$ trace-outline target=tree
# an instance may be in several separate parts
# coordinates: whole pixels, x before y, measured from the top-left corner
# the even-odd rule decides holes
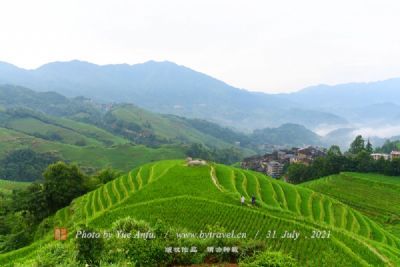
[[[43,172],[49,164],[56,162],[59,158],[54,155],[49,153],[38,153],[29,148],[27,149],[21,149],[12,151],[6,154],[5,158],[0,161],[0,178],[3,179],[19,181],[30,181],[41,180]]]
[[[384,174],[394,176],[399,176],[400,174],[400,159],[393,159],[393,160],[389,162],[386,166],[384,173]]]
[[[239,161],[243,158],[241,151],[234,147],[227,148],[221,149],[213,148],[209,149],[209,148],[199,143],[193,143],[188,149],[186,153],[189,156],[195,158],[201,158],[207,160],[213,161],[229,165]]]
[[[50,214],[49,207],[44,190],[44,186],[38,183],[34,183],[30,185],[24,190],[21,190],[13,192],[12,199],[12,209],[15,211],[22,211],[25,215],[24,217],[28,219],[31,224],[35,224],[39,222]]]
[[[112,180],[113,180],[123,174],[120,172],[111,168],[107,168],[100,171],[96,174],[96,178],[102,183],[104,184]]]
[[[193,143],[188,149],[186,154],[191,157],[196,158],[200,158],[208,160],[212,159],[211,158],[211,154],[210,150],[206,148],[206,147],[199,143]]]
[[[364,150],[364,151],[359,152],[356,156],[355,159],[357,163],[357,171],[362,172],[369,172],[373,171],[373,165],[374,163],[372,158],[368,152]]]
[[[349,151],[350,153],[355,155],[364,150],[365,150],[365,141],[361,135],[358,135],[355,139],[351,144]]]
[[[372,144],[371,144],[369,139],[368,138],[367,144],[365,149],[370,155],[373,151],[373,149]]]
[[[76,257],[77,261],[83,263],[88,264],[91,266],[99,266],[100,264],[102,253],[104,247],[104,243],[103,238],[81,238],[79,237],[75,239],[75,245],[77,252]],[[98,233],[94,229],[83,226],[80,231],[93,234]]]
[[[63,162],[58,162],[49,166],[44,173],[45,182],[44,183],[44,192],[46,196],[50,211],[54,212],[60,208],[67,206],[73,199],[81,195],[86,192],[86,188],[84,184],[85,177],[83,173],[80,171],[76,165],[68,165]]]
[[[389,163],[389,161],[384,159],[385,158],[381,157],[379,159],[374,162],[374,171],[378,173],[384,173],[387,167],[386,167]]]
[[[381,148],[376,148],[376,152],[383,153],[390,153],[391,151],[398,150],[400,146],[400,140],[392,141],[388,140],[387,139]]]
[[[327,161],[326,158],[320,157],[318,158],[317,158],[311,163],[309,169],[310,167],[311,174],[309,178],[308,179],[312,178],[313,179],[320,177],[326,176],[330,174],[332,174],[327,170],[326,165]]]
[[[327,153],[328,155],[337,156],[342,156],[342,153],[340,147],[336,145],[332,145],[329,149]]]
[[[306,181],[310,178],[310,168],[307,166],[303,164],[299,164],[295,163],[297,164],[292,164],[288,167],[287,178],[289,182],[294,183],[300,183]]]
[[[219,149],[215,149],[212,151],[212,155],[211,160],[221,163],[230,165],[241,160],[242,158],[242,156],[241,151],[233,147],[229,147],[231,148]]]

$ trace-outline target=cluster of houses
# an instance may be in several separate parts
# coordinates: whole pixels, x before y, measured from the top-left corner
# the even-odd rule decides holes
[[[285,165],[296,163],[301,163],[307,165],[309,165],[312,161],[318,157],[322,157],[326,155],[326,149],[312,146],[307,146],[309,147],[300,148],[282,149],[276,150],[271,153],[268,153],[262,156],[254,156],[247,158],[242,161],[241,166],[243,168],[265,173],[274,178],[277,178],[283,175]]]
[[[385,160],[391,160],[400,158],[400,151],[393,151],[389,154],[381,153],[372,153],[371,156],[374,160],[384,159]]]

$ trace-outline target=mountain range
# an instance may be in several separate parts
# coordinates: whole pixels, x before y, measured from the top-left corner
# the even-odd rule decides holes
[[[0,63],[0,83],[21,85],[39,91],[54,91],[70,97],[83,96],[102,102],[129,102],[146,109],[156,112],[210,120],[226,126],[246,131],[258,128],[275,127],[285,123],[298,123],[312,128],[322,124],[338,124],[347,122],[344,118],[327,112],[313,110],[306,107],[299,108],[298,104],[275,95],[251,92],[233,87],[209,76],[171,62],[160,62],[150,61],[142,64],[130,65],[125,64],[101,66],[86,62],[78,61],[49,63],[33,70],[25,70],[7,63]]]
[[[204,119],[230,128],[249,133],[256,129],[275,128],[287,123],[303,125],[321,135],[332,133],[327,139],[331,141],[336,130],[352,128],[347,137],[341,136],[339,142],[346,144],[358,133],[363,133],[371,137],[386,138],[400,134],[400,128],[392,127],[400,123],[400,78],[367,83],[353,83],[334,85],[321,85],[309,87],[294,93],[286,94],[270,94],[253,92],[231,86],[210,76],[168,61],[161,62],[151,61],[134,65],[122,64],[102,66],[82,61],[75,60],[67,62],[55,62],[46,64],[36,69],[29,70],[20,68],[8,63],[0,63],[0,84],[11,84],[24,86],[40,92],[54,91],[69,97],[82,96],[101,103],[130,103],[153,112],[180,116],[188,118]],[[370,129],[381,130],[376,132]]]
[[[57,157],[70,162],[79,162],[81,166],[90,171],[105,165],[123,169],[134,164],[139,164],[157,159],[183,157],[192,144],[201,144],[205,149],[229,153],[237,158],[265,152],[264,144],[274,145],[299,146],[320,144],[320,137],[303,126],[295,124],[285,124],[277,128],[269,128],[261,129],[249,134],[239,132],[202,119],[192,119],[169,114],[161,114],[145,110],[129,103],[113,104],[100,104],[84,97],[69,98],[54,92],[36,92],[20,86],[0,85],[0,161],[11,151],[28,147],[37,152],[49,152]],[[97,156],[92,158],[93,152]]]
[[[348,123],[376,125],[400,123],[400,78],[392,78],[394,79],[365,83],[355,83],[341,84],[333,86],[323,85],[314,86],[306,88],[295,93],[287,94],[280,94],[279,96],[289,101],[297,103],[302,107],[306,107],[335,114],[347,119]]]
[[[258,144],[268,143],[273,144],[290,144],[288,145],[314,144],[319,137],[308,129],[300,125],[287,123],[275,128],[256,129],[252,134],[244,134],[202,119],[192,119],[181,117],[175,115],[161,114],[145,110],[129,103],[113,104],[101,104],[84,97],[69,98],[55,92],[37,92],[20,86],[2,85],[0,89],[0,113],[6,113],[18,117],[35,117],[47,122],[51,120],[49,116],[55,119],[66,118],[85,123],[100,125],[103,118],[107,120],[108,126],[102,125],[102,127],[108,127],[116,121],[120,128],[132,128],[130,132],[136,127],[150,131],[160,138],[175,141],[181,139],[190,142],[197,142],[218,147],[222,147],[239,142],[243,144],[253,143]],[[199,132],[215,138],[205,142],[204,136],[200,137]],[[278,134],[285,132],[285,136]]]

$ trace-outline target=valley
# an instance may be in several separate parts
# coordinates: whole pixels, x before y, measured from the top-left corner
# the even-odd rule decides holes
[[[182,1],[178,0],[126,1],[14,0],[0,3],[0,267],[400,267],[400,58],[398,26],[400,22],[400,1],[238,1],[220,0]]]
[[[394,156],[384,162],[380,158],[398,150],[398,140],[370,139],[357,136],[349,147],[349,139],[355,133],[353,128],[341,128],[323,136],[312,131],[321,127],[348,124],[344,106],[339,116],[332,110],[293,100],[302,95],[270,95],[250,92],[232,87],[216,79],[170,62],[150,62],[131,66],[127,65],[99,66],[85,62],[75,61],[66,63],[52,63],[28,72],[9,65],[0,64],[0,74],[6,70],[14,75],[7,77],[0,75],[0,83],[14,83],[0,85],[0,266],[77,266],[85,262],[95,266],[182,266],[204,264],[235,264],[249,266],[263,257],[297,266],[396,266],[400,264],[399,192],[398,161]],[[87,233],[98,238],[84,238],[78,233]],[[213,238],[199,238],[205,233]]]

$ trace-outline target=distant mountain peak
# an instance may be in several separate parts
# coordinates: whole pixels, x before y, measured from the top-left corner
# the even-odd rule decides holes
[[[0,61],[0,71],[4,71],[8,70],[6,71],[11,70],[18,71],[19,69],[18,67],[12,64],[6,62]],[[1,72],[0,74],[1,76]]]
[[[43,65],[36,69],[37,70],[56,70],[68,68],[70,69],[73,68],[91,68],[100,67],[99,65],[85,61],[77,60],[72,60],[70,61],[57,61],[48,63]]]
[[[177,63],[167,60],[160,61],[154,60],[149,60],[143,63],[140,64],[153,64],[166,65],[170,65],[183,67],[185,66],[179,65]],[[134,63],[133,65],[135,65]]]

